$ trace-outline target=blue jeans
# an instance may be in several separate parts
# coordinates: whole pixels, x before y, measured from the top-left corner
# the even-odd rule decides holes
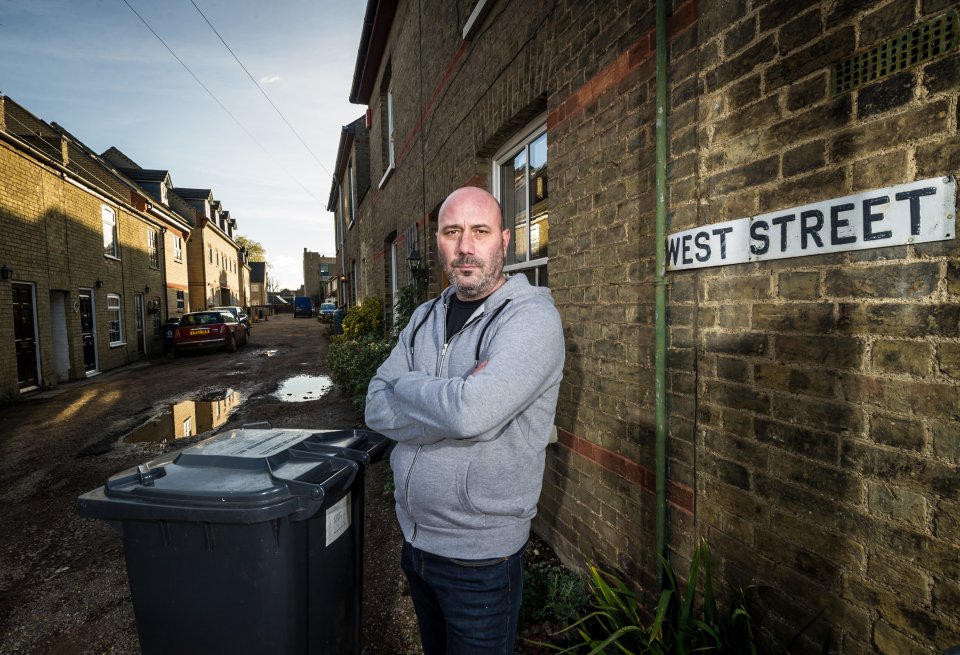
[[[513,655],[522,593],[523,563],[523,548],[512,556],[485,560],[461,560],[439,556],[420,550],[405,542],[402,547],[401,566],[409,581],[413,603],[418,619],[421,641],[425,655]]]

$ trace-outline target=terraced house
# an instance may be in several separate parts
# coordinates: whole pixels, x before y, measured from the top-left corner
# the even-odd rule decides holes
[[[0,392],[8,397],[70,379],[83,378],[163,351],[158,325],[168,306],[164,291],[166,275],[164,234],[189,235],[190,228],[177,214],[153,202],[152,198],[62,127],[42,121],[9,98],[0,95],[0,333]]]
[[[0,183],[0,308],[0,341],[9,344],[0,351],[0,392],[10,396],[92,375],[142,358],[163,354],[161,323],[166,317],[216,305],[249,305],[249,267],[233,238],[236,222],[207,189],[175,189],[168,170],[144,169],[116,147],[98,155],[56,123],[46,123],[2,95]]]
[[[591,560],[623,575],[648,597],[656,592],[658,553],[683,571],[699,538],[709,539],[720,586],[752,588],[765,611],[764,628],[781,647],[813,618],[796,651],[935,653],[960,642],[960,263],[955,232],[956,172],[960,164],[958,19],[955,4],[946,0],[671,2],[369,0],[349,100],[363,107],[357,121],[343,129],[329,208],[337,212],[337,254],[345,280],[343,300],[353,304],[378,295],[389,317],[395,292],[411,280],[410,255],[435,295],[446,283],[436,260],[434,238],[439,204],[454,187],[477,184],[498,196],[513,234],[506,271],[551,287],[566,328],[567,356],[557,419],[559,442],[551,447],[536,529],[571,564]]]

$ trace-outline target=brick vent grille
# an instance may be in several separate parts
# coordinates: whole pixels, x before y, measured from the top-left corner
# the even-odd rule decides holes
[[[936,58],[954,49],[958,40],[957,11],[952,11],[922,23],[907,31],[872,47],[846,60],[836,63],[833,68],[833,94],[838,95],[852,91],[906,69]]]

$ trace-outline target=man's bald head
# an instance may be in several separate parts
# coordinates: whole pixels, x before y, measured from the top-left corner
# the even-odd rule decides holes
[[[503,221],[502,208],[494,196],[482,188],[471,186],[466,186],[453,191],[443,202],[438,213],[438,219],[442,222],[445,213],[451,211],[473,211],[496,216],[498,229],[503,229]]]

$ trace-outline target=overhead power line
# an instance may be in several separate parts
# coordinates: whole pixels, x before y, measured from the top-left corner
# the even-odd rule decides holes
[[[319,203],[324,203],[318,198],[297,178],[286,170],[280,162],[260,142],[200,79],[136,10],[128,0],[122,0],[128,7],[147,28],[160,42],[201,87],[255,144],[277,163],[288,177],[293,180],[309,195]]]
[[[238,64],[290,130],[296,137],[325,173],[333,177],[302,137],[275,104],[259,83],[251,74],[248,70],[211,22],[195,2],[191,0],[191,3],[194,7]]]

